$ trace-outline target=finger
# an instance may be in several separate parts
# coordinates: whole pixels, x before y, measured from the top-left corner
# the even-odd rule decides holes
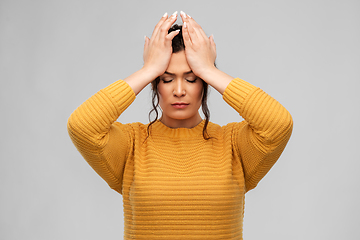
[[[168,40],[172,41],[175,36],[179,34],[180,30],[179,29],[174,31],[173,31],[168,34],[165,38]]]
[[[182,11],[180,11],[180,15],[182,19],[183,23],[185,23],[187,21],[189,20],[186,18],[188,18],[186,13]]]
[[[144,48],[144,52],[145,52],[149,44],[150,40],[146,35],[145,38]]]
[[[198,42],[198,35],[195,30],[191,24],[191,22],[189,21],[183,24],[186,24],[186,28],[188,32],[191,43],[193,44]]]
[[[160,27],[158,31],[157,38],[163,39],[168,35],[168,31],[174,22],[176,21],[177,17],[177,11],[176,11],[165,21],[163,23]]]
[[[191,45],[191,40],[188,30],[188,25],[187,27],[188,23],[186,22],[184,22],[182,29],[182,33],[185,47],[187,48],[191,47],[192,43]]]
[[[143,54],[143,58],[144,62],[147,55],[147,51],[149,44],[150,40],[146,35],[145,38],[144,49]]]
[[[181,16],[183,23],[183,31],[184,29],[188,30],[186,29],[189,25],[189,22],[188,15],[182,11],[181,10],[180,15]]]
[[[185,17],[186,17],[186,21],[190,22],[190,23],[193,27],[198,35],[199,38],[200,36],[207,39],[208,38],[207,36],[200,25],[190,16],[186,14]]]
[[[155,36],[156,36],[156,35],[159,30],[159,29],[162,25],[168,18],[168,16],[167,11],[162,17],[158,23],[156,25],[153,31],[152,36],[152,37]]]
[[[194,29],[200,39],[201,38],[208,39],[207,35],[206,34],[202,28],[194,19],[190,17],[191,18],[187,18],[190,23]]]
[[[190,16],[185,13],[181,11],[181,13],[180,14],[184,23],[184,25],[186,25],[188,30],[190,39],[192,42],[192,43],[202,37],[203,37],[201,33],[195,28],[200,26],[196,26],[197,24]]]
[[[209,38],[212,49],[215,55],[215,59],[217,55],[216,49],[216,45],[214,41],[214,37],[212,34]]]
[[[214,41],[214,37],[212,34],[209,38],[210,42],[211,45],[215,52],[216,52],[216,45]]]

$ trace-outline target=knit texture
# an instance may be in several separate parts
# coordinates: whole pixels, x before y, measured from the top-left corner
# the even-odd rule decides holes
[[[242,239],[245,193],[256,186],[278,159],[291,135],[292,127],[292,119],[288,111],[274,99],[260,89],[236,77],[227,87],[223,96],[224,100],[237,111],[246,120],[236,123],[230,123],[222,127],[210,122],[207,131],[212,139],[204,140],[202,133],[204,121],[191,129],[183,128],[172,129],[157,121],[152,125],[148,135],[147,126],[141,123],[122,124],[116,121],[120,114],[135,100],[135,94],[127,83],[120,80],[95,94],[74,111],[68,120],[68,131],[73,142],[81,154],[92,167],[109,185],[113,189],[122,194],[123,198],[125,230],[123,239]]]

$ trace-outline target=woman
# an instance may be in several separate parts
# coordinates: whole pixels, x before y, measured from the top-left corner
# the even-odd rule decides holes
[[[244,212],[244,197],[246,192],[254,188],[270,169],[279,157],[291,135],[292,127],[292,119],[288,111],[275,100],[258,88],[238,78],[233,78],[215,67],[216,50],[213,38],[208,38],[194,19],[182,12],[183,25],[180,29],[170,28],[177,18],[176,12],[171,16],[164,15],[155,27],[150,39],[146,37],[144,51],[144,67],[123,80],[119,80],[95,94],[74,111],[68,120],[68,130],[71,138],[78,150],[98,174],[115,190],[123,196],[125,226],[124,239],[242,239],[242,224]],[[150,82],[154,92],[153,104],[155,108],[157,99],[162,111],[161,118],[146,125],[140,123],[124,124],[115,122],[120,115],[132,102],[137,94]],[[223,99],[239,113],[245,120],[238,123],[231,123],[222,127],[208,121],[206,101],[208,83],[223,95]],[[198,110],[202,106],[206,119],[202,119]]]

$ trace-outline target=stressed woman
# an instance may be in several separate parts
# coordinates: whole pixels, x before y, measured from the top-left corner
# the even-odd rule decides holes
[[[274,99],[260,89],[245,81],[228,75],[215,67],[216,49],[213,38],[207,36],[194,19],[182,12],[183,26],[173,25],[177,18],[177,12],[169,17],[165,14],[154,28],[151,38],[145,38],[144,55],[144,64],[142,68],[123,80],[119,80],[95,94],[76,109],[71,115],[68,122],[68,131],[73,142],[81,154],[92,167],[111,187],[123,196],[124,216],[124,239],[242,239],[242,231],[245,193],[254,188],[272,167],[283,151],[290,137],[292,129],[292,119],[287,110]],[[123,124],[115,121],[134,100],[136,95],[151,82],[153,94],[152,103],[156,118],[148,124],[135,123]],[[243,117],[244,121],[220,126],[209,121],[209,110],[207,106],[208,84],[223,94],[223,99]],[[205,119],[198,113],[201,106]]]

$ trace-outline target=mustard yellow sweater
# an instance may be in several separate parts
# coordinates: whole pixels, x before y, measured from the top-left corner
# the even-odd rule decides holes
[[[122,194],[124,211],[124,239],[236,239],[242,239],[242,230],[244,211],[244,199],[245,193],[256,186],[278,159],[291,135],[292,127],[292,119],[288,111],[274,99],[258,88],[236,77],[226,88],[222,98],[246,120],[236,123],[230,123],[222,127],[210,122],[208,126],[208,132],[212,139],[204,140],[202,133],[204,121],[192,129],[181,128],[172,129],[158,121],[153,124],[148,138],[147,125],[139,123],[123,124],[115,122],[120,115],[135,99],[135,94],[126,82],[119,80],[91,97],[74,111],[68,120],[68,131],[73,142],[81,154],[92,167],[109,185],[113,189]]]

